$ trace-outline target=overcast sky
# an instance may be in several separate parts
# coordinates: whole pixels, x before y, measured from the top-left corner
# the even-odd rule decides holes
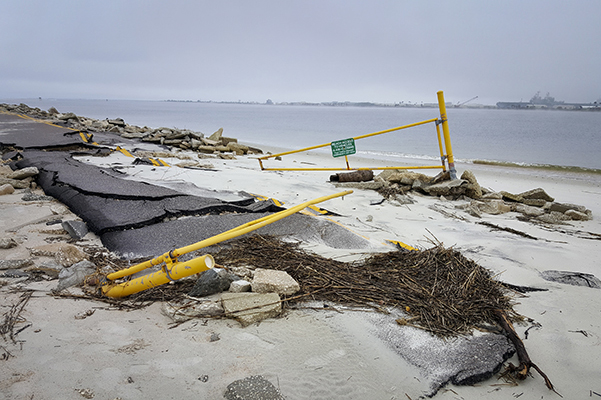
[[[499,101],[528,101],[537,91],[567,102],[590,102],[601,98],[601,0],[559,0],[476,0],[442,1],[314,0],[129,1],[1,0],[0,5],[0,99],[14,98],[169,99],[228,101],[310,101],[435,102],[437,90],[444,90],[447,101],[460,102],[479,95],[475,103],[493,104]]]

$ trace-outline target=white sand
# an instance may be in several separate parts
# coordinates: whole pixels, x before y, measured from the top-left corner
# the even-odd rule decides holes
[[[31,326],[18,335],[18,345],[7,345],[14,357],[0,361],[0,399],[82,399],[82,388],[94,393],[96,399],[181,398],[221,399],[228,383],[252,375],[262,374],[291,399],[415,399],[428,390],[429,378],[424,370],[411,365],[374,334],[362,313],[290,311],[285,317],[242,328],[233,320],[194,320],[168,330],[169,318],[161,314],[159,304],[134,312],[110,310],[102,303],[56,299],[45,294],[57,281],[28,285],[37,290],[22,315]],[[539,272],[554,269],[589,273],[601,276],[599,260],[601,241],[581,238],[576,231],[601,233],[601,176],[572,175],[519,169],[457,164],[459,175],[466,167],[473,171],[483,187],[516,193],[541,186],[559,202],[582,204],[594,212],[595,219],[558,227],[569,234],[518,221],[515,213],[482,217],[486,221],[523,231],[540,239],[536,241],[474,223],[479,220],[454,207],[458,203],[416,195],[414,204],[400,206],[391,204],[369,205],[381,197],[374,191],[356,190],[354,194],[319,205],[343,216],[330,218],[386,249],[384,240],[399,240],[416,247],[429,248],[433,239],[455,247],[508,283],[549,289],[518,298],[516,310],[542,326],[530,329],[525,345],[533,361],[546,373],[564,398],[588,398],[591,390],[601,393],[601,290],[564,285],[543,280]],[[170,186],[175,182],[191,182],[205,189],[243,191],[272,197],[291,205],[340,191],[327,181],[331,172],[262,172],[253,157],[239,157],[235,160],[210,160],[217,172],[143,166],[126,168],[132,178]],[[472,387],[448,386],[435,396],[441,399],[508,399],[523,394],[523,398],[556,398],[545,386],[541,376],[535,375],[515,388],[494,378]],[[0,197],[4,230],[51,213],[46,205],[22,204],[16,194]],[[272,161],[268,165],[299,166],[333,164],[330,158],[318,153],[287,156],[282,162]],[[357,258],[362,251],[336,250],[318,243],[308,243],[310,250],[346,261]],[[88,160],[98,165],[130,164],[132,160],[118,153],[108,157]],[[18,230],[15,234],[27,238],[19,250],[39,239],[32,225]],[[2,313],[18,294],[8,294],[6,285],[2,290]],[[84,320],[74,317],[87,310],[97,310]],[[15,251],[1,251],[0,257],[17,258]],[[516,327],[521,337],[531,324]],[[425,339],[415,331],[415,343]],[[211,342],[212,335],[218,333],[220,340]],[[446,216],[434,209],[445,209]],[[447,217],[451,213],[461,218]],[[94,241],[93,234],[85,238]]]

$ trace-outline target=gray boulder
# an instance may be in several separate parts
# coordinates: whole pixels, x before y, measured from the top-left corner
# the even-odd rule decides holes
[[[259,374],[235,381],[227,386],[227,389],[224,396],[227,400],[284,400],[285,398],[277,388],[269,381]]]
[[[231,282],[238,279],[222,268],[212,268],[203,272],[190,292],[189,295],[193,297],[201,297],[223,292],[229,289]]]

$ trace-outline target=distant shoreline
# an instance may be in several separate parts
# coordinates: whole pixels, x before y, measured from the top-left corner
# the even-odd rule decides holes
[[[253,105],[276,106],[309,106],[342,107],[369,107],[392,108],[438,108],[438,103],[386,103],[364,102],[340,102],[336,101],[326,102],[267,102],[245,101],[223,101],[201,100],[178,100],[169,99],[160,101],[164,102],[185,103],[220,104]],[[561,103],[550,106],[536,104],[517,102],[499,102],[495,105],[474,104],[468,105],[455,105],[451,102],[447,102],[445,107],[450,108],[475,109],[503,109],[569,111],[601,111],[601,104],[591,103]]]

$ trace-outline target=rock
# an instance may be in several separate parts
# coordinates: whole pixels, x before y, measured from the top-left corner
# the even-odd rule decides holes
[[[498,192],[502,195],[502,199],[506,201],[522,203],[524,199],[521,196],[510,193],[505,191],[500,191],[502,192]]]
[[[228,385],[224,397],[228,400],[284,400],[285,398],[276,387],[262,376],[258,375],[238,380]]]
[[[475,175],[469,170],[465,170],[461,176],[461,179],[466,181],[470,184],[468,186],[467,184],[466,195],[471,198],[478,199],[483,196],[482,190],[476,179]]]
[[[415,180],[414,180],[411,186],[411,190],[414,190],[426,193],[425,188],[429,185],[418,179],[417,179]]]
[[[284,271],[264,269],[259,268],[255,270],[253,279],[251,284],[253,293],[277,293],[280,295],[292,295],[300,290],[300,286],[288,273]]]
[[[74,264],[69,268],[63,268],[59,273],[59,281],[58,285],[56,289],[59,291],[72,286],[81,285],[84,281],[87,276],[92,274],[96,272],[96,268],[95,264],[87,260],[83,260]]]
[[[427,193],[433,196],[455,196],[460,195],[465,193],[466,189],[467,181],[460,179],[456,179],[448,181],[424,187],[423,188]]]
[[[544,214],[536,218],[538,220],[545,223],[554,224],[563,224],[570,219],[570,218],[563,213],[555,211],[552,211],[552,212]]]
[[[423,182],[430,182],[433,178],[424,174],[409,171],[385,170],[377,176],[380,179],[387,181],[391,183],[397,183],[405,185],[413,185],[415,180],[419,180]]]
[[[525,198],[523,202],[523,204],[530,206],[539,207],[544,207],[547,203],[547,201],[542,199],[527,199]]]
[[[63,229],[65,229],[73,239],[77,239],[78,240],[83,238],[89,232],[86,223],[82,221],[76,220],[70,220],[68,221],[63,221],[62,224]]]
[[[2,177],[6,178],[12,174],[13,172],[13,170],[7,165],[1,164],[0,162],[0,177]]]
[[[232,281],[234,280],[230,274],[225,270],[221,268],[212,268],[203,272],[190,292],[189,295],[193,297],[201,297],[210,295],[228,290]]]
[[[25,189],[29,188],[30,184],[30,182],[28,179],[18,180],[6,178],[0,178],[0,186],[7,184],[11,185],[14,189]]]
[[[216,146],[221,144],[221,142],[219,141],[211,140],[207,138],[202,138],[200,139],[203,144],[209,146]]]
[[[213,317],[223,315],[224,311],[221,301],[217,301],[209,300],[200,302],[191,300],[187,300],[180,303],[163,303],[161,309],[162,313],[177,322],[183,322],[192,318]]]
[[[197,149],[203,143],[199,140],[194,138],[192,138],[190,142],[193,149]]]
[[[234,281],[230,284],[229,291],[229,292],[233,293],[237,293],[250,292],[252,287],[250,282],[247,281],[243,279],[239,279],[239,280]]]
[[[204,145],[200,145],[199,147],[198,145],[197,151],[202,153],[211,154],[215,152],[216,151],[216,147],[214,146]]]
[[[218,142],[220,142],[223,132],[223,128],[219,128],[218,130],[211,135],[208,139],[211,140]]]
[[[37,256],[44,256],[53,257],[64,267],[68,267],[76,263],[87,259],[87,255],[75,245],[64,243],[54,243],[46,245],[38,246],[30,249],[31,254]]]
[[[594,288],[601,289],[601,281],[592,274],[583,273],[567,271],[549,270],[541,272],[542,278],[546,280],[560,283],[578,286],[582,286]]]
[[[473,200],[475,201],[470,202],[470,207],[477,209],[480,213],[484,213],[488,214],[495,215],[506,213],[511,211],[511,207],[500,200],[482,201],[477,201]]]
[[[254,270],[248,267],[244,266],[240,266],[238,267],[231,267],[229,268],[231,272],[237,276],[248,280],[252,280],[254,274]]]
[[[0,187],[0,195],[5,195],[14,193],[15,189],[11,184],[5,183],[7,184],[2,184]]]
[[[450,172],[448,171],[441,171],[441,172],[431,179],[430,184],[435,184],[450,180]]]
[[[126,124],[123,119],[119,118],[115,118],[117,119],[111,119],[107,121],[109,124],[114,125],[120,127],[125,127],[126,125]]]
[[[21,199],[24,201],[51,201],[55,200],[53,197],[29,192],[24,194]]]
[[[54,115],[59,114],[59,112],[55,107],[51,107],[48,109],[48,113]]]
[[[78,119],[77,115],[71,112],[67,113],[58,115],[58,119],[66,121],[70,119],[74,119],[76,120]]]
[[[13,269],[18,269],[26,267],[33,264],[33,260],[31,259],[9,260],[1,260],[0,258],[0,270]]]
[[[3,237],[5,238],[0,238],[0,249],[9,249],[18,246],[18,244],[13,238],[7,237]]]
[[[586,213],[570,209],[563,214],[573,220],[586,221],[591,219],[593,218]]]
[[[69,213],[69,209],[65,206],[62,204],[54,204],[50,206],[50,210],[51,210],[53,214],[57,215],[61,215]]]
[[[554,198],[550,196],[541,188],[537,188],[519,194],[518,196],[522,197],[524,199],[535,199],[544,200],[548,202],[553,202]]]
[[[131,139],[140,139],[145,137],[146,135],[146,133],[140,132],[135,132],[129,133],[127,132],[120,135],[122,138]]]
[[[233,152],[237,155],[242,155],[247,154],[249,149],[248,146],[243,145],[232,141],[227,144],[226,147],[229,151]]]
[[[27,167],[25,168],[17,170],[16,170],[7,178],[21,180],[29,177],[37,175],[39,171],[37,167]]]
[[[586,207],[578,205],[567,203],[562,203],[552,202],[550,205],[549,210],[564,213],[569,210],[574,210],[583,213],[587,212],[586,211]]]
[[[244,327],[263,320],[269,318],[275,317],[279,315],[281,311],[280,296],[276,293],[222,293],[222,302],[225,313],[225,315],[231,318],[235,318]]]
[[[531,217],[537,217],[542,215],[546,213],[544,210],[538,207],[534,207],[523,204],[518,204],[515,209],[515,211]]]
[[[503,196],[501,193],[497,192],[489,192],[491,193],[483,194],[482,199],[483,200],[502,200]]]
[[[238,143],[238,141],[236,138],[232,138],[223,136],[221,136],[220,141],[221,144],[227,146],[228,146],[229,143]]]
[[[76,246],[68,244],[63,244],[60,248],[55,255],[56,261],[65,267],[73,266],[72,265],[88,259],[88,256],[81,249]]]
[[[379,181],[370,181],[368,182],[335,182],[333,183],[335,187],[344,188],[349,188],[365,190],[379,190],[387,186],[386,182]]]

